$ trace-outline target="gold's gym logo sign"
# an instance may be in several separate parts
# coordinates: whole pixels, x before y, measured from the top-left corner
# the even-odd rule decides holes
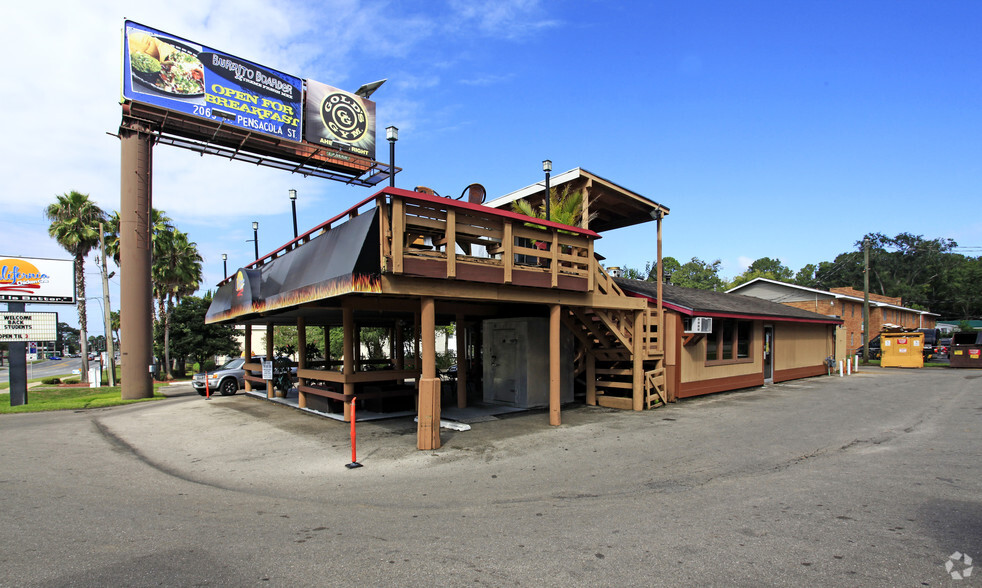
[[[42,272],[34,265],[26,261],[18,259],[2,259],[0,263],[0,292],[23,293],[30,294],[36,292],[44,284],[50,282],[50,277]]]
[[[356,142],[364,136],[367,130],[367,116],[361,104],[352,96],[342,93],[330,93],[321,104],[321,116],[326,128],[339,139],[349,142]]]

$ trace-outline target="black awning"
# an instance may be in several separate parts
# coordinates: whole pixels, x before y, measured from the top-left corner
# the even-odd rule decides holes
[[[288,309],[310,302],[355,292],[380,292],[380,266],[378,208],[357,216],[256,269],[239,269],[234,278],[222,285],[215,295],[205,318],[206,323],[222,322],[250,315]]]

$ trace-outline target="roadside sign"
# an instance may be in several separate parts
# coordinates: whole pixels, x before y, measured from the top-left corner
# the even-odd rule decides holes
[[[265,380],[273,380],[273,361],[264,360],[262,363],[262,378]]]
[[[37,341],[55,341],[57,337],[57,313],[53,312],[0,312],[0,342],[25,342],[30,339]]]

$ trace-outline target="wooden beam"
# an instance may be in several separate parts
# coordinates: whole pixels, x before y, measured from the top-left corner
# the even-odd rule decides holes
[[[266,354],[265,361],[272,361],[274,357],[274,326],[271,322],[266,325]],[[266,380],[266,388],[267,398],[273,398],[274,396],[273,380]]]
[[[445,249],[447,261],[447,278],[451,279],[456,278],[456,210],[451,208],[447,212],[447,218],[445,238],[446,240]]]
[[[352,377],[354,373],[355,359],[354,345],[355,337],[355,330],[354,313],[353,309],[346,305],[342,308],[343,332],[343,373],[345,380],[343,386],[343,391],[346,396],[350,397],[354,395],[355,389]],[[351,405],[349,401],[345,401],[344,406],[343,417],[345,422],[350,422],[351,416]]]
[[[302,315],[297,317],[298,358],[298,387],[299,395],[298,404],[299,408],[307,408],[307,401],[306,394],[303,390],[303,387],[306,383],[304,378],[299,377],[299,373],[306,368],[306,355],[307,349],[306,326],[305,319]]]
[[[643,310],[637,310],[634,312],[633,331],[633,340],[632,365],[633,363],[632,406],[633,410],[640,411],[644,409],[644,381],[643,358]]]
[[[244,328],[244,349],[243,353],[244,361],[247,363],[251,361],[252,353],[252,325],[246,324]],[[250,381],[246,380],[244,384],[246,392],[254,390]]]
[[[550,425],[558,427],[561,423],[561,416],[560,412],[561,394],[561,306],[557,304],[552,304],[549,310],[549,375],[549,389]]]
[[[431,297],[422,297],[421,302],[421,310],[420,315],[422,348],[422,376],[419,382],[419,392],[417,434],[417,448],[421,450],[431,450],[441,448],[440,433],[440,380],[436,377],[435,356],[435,300]]]
[[[466,356],[467,346],[466,333],[464,325],[465,318],[463,314],[457,313],[455,319],[456,346],[457,368],[457,408],[467,408],[467,360]]]

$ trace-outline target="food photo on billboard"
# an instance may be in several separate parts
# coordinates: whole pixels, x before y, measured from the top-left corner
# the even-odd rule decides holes
[[[132,21],[125,21],[123,29],[123,55],[122,82],[123,100],[143,103],[292,141],[301,141],[303,80],[295,77]]]

